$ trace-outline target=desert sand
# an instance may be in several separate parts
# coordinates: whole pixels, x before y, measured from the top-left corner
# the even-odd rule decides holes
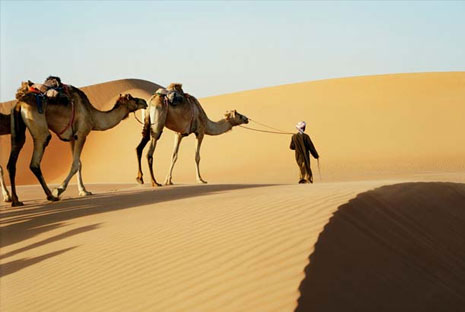
[[[92,132],[83,153],[83,176],[94,196],[79,199],[74,185],[64,193],[61,202],[49,203],[28,168],[31,145],[24,149],[18,165],[18,194],[26,205],[17,209],[1,202],[0,311],[407,311],[457,311],[465,305],[465,107],[465,72],[447,72],[370,76],[323,80],[253,90],[199,99],[209,117],[217,121],[227,109],[235,109],[254,120],[294,133],[296,121],[306,120],[310,134],[321,157],[321,178],[313,161],[315,185],[297,185],[297,167],[289,147],[289,136],[258,133],[239,128],[218,137],[206,137],[202,149],[201,171],[209,185],[195,185],[194,138],[189,136],[183,143],[173,177],[176,186],[154,188],[135,184],[136,168],[135,148],[140,138],[141,125],[131,116],[114,129],[104,132]],[[97,108],[110,109],[119,93],[131,92],[135,96],[147,98],[159,87],[153,83],[132,78],[82,88]],[[42,171],[49,184],[59,183],[68,171],[71,159],[68,144],[54,138],[44,156]],[[155,151],[155,168],[158,181],[163,181],[168,168],[174,135],[166,129]],[[1,137],[0,164],[5,167],[9,151],[8,137]],[[11,102],[0,105],[1,112],[8,111]],[[184,91],[196,94],[185,84]],[[247,126],[260,128],[252,122]]]

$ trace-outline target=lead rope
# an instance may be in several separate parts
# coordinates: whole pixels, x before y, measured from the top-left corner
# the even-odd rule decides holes
[[[266,130],[256,129],[240,125],[238,126],[240,127],[249,130],[253,131],[266,133],[277,134],[291,135],[294,133],[286,132],[270,131]]]
[[[142,125],[144,124],[144,123],[140,121],[136,114],[136,111],[133,112],[133,113],[136,120],[137,121]]]
[[[272,127],[254,120],[248,118],[248,120],[253,122],[257,124],[270,129],[275,130],[275,131],[264,130],[252,128],[241,125],[238,126],[248,130],[266,133],[277,134],[291,135],[294,134],[294,133],[282,131],[282,130]]]

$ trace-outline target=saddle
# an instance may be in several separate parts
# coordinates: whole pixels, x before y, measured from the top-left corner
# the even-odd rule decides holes
[[[155,93],[163,98],[164,102],[172,106],[175,106],[182,103],[184,101],[185,97],[186,94],[177,90],[172,90],[163,88],[159,88]]]
[[[67,104],[70,100],[69,91],[69,86],[62,83],[60,78],[53,76],[49,76],[43,84],[39,84],[28,81],[29,88],[27,93],[34,93],[36,96],[36,103],[38,108],[38,112],[42,114],[44,111],[44,106],[50,99],[54,99],[58,102]]]
[[[182,84],[176,83],[172,83],[166,88],[160,88],[154,93],[162,98],[164,105],[170,105],[174,107],[179,104],[185,103],[185,105],[190,105],[191,117],[190,123],[189,125],[183,134],[184,137],[195,131],[198,128],[194,119],[194,114],[195,106],[192,100],[192,96],[182,90]]]

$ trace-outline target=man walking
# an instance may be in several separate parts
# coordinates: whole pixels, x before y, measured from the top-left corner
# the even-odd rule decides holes
[[[305,132],[306,124],[303,120],[296,125],[298,132],[292,136],[290,145],[290,149],[295,151],[295,156],[297,164],[300,170],[300,177],[299,184],[308,183],[313,183],[313,179],[312,172],[310,166],[310,160],[309,153],[311,153],[314,158],[318,160],[319,156],[309,136]]]

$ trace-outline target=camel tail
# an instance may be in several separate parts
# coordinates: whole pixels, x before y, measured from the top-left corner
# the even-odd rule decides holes
[[[17,143],[23,142],[25,141],[26,129],[26,125],[23,120],[21,114],[21,106],[17,104],[13,108],[11,112],[11,136],[12,146],[13,146]]]

